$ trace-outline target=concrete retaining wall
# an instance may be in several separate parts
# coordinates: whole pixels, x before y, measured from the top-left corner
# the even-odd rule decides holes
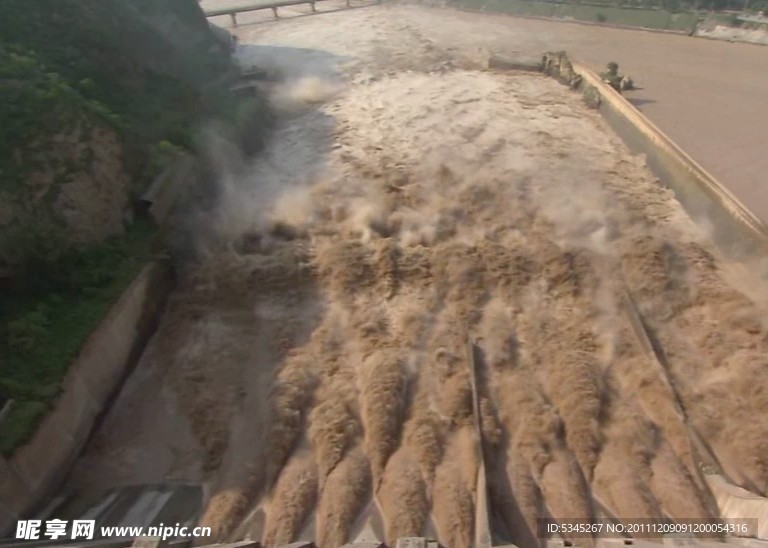
[[[710,489],[716,499],[722,517],[737,522],[746,518],[755,520],[747,534],[739,535],[753,537],[763,540],[768,539],[768,498],[759,496],[728,482],[723,476],[716,474],[706,474],[705,478]]]
[[[689,156],[620,94],[601,80],[594,72],[584,66],[574,65],[574,69],[583,79],[583,86],[595,88],[600,95],[599,110],[608,123],[633,152],[645,154],[648,166],[663,183],[673,190],[677,198],[692,218],[700,224],[711,228],[711,237],[726,255],[736,259],[756,254],[768,255],[768,228],[724,186]]]
[[[140,200],[146,211],[152,218],[157,225],[162,225],[168,219],[179,196],[183,189],[191,187],[199,180],[201,168],[197,159],[185,153],[164,170],[152,183]]]
[[[14,526],[15,520],[33,510],[61,483],[115,394],[139,357],[147,341],[154,331],[168,295],[173,285],[172,271],[169,265],[155,262],[146,266],[113,306],[86,342],[62,383],[62,392],[53,409],[43,421],[30,441],[18,449],[7,459],[0,457],[0,535],[7,534]]]

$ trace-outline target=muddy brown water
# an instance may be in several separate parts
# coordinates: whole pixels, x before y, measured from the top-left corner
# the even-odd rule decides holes
[[[440,25],[424,25],[420,30],[427,37],[449,39],[457,33],[469,36],[476,45],[514,53],[522,53],[537,56],[544,50],[565,50],[575,59],[601,71],[609,61],[619,62],[622,72],[631,75],[640,89],[627,94],[630,101],[726,186],[764,221],[768,223],[768,188],[764,184],[768,161],[763,151],[768,138],[768,126],[761,119],[768,106],[768,72],[759,69],[768,63],[768,47],[668,34],[521,18],[495,14],[451,12],[440,15]],[[272,23],[271,11],[242,15],[241,33],[257,35],[266,27],[285,22]],[[426,21],[431,15],[414,8],[399,15],[404,21],[412,17]],[[283,8],[285,18],[304,15],[310,8]],[[233,0],[204,0],[203,6],[216,7],[233,5]],[[317,5],[320,11],[339,9],[341,4],[331,2]],[[226,18],[214,19],[222,27],[230,24]],[[255,28],[248,29],[248,23],[255,23]]]
[[[501,32],[509,22],[417,7],[387,5],[242,27],[240,60],[278,74],[271,93],[281,121],[263,153],[239,170],[222,161],[216,210],[189,211],[185,220],[198,244],[196,257],[180,271],[180,281],[156,336],[70,478],[70,488],[87,488],[172,480],[204,483],[207,495],[203,521],[221,537],[253,535],[272,547],[309,535],[322,546],[340,546],[357,532],[360,516],[378,507],[386,540],[433,531],[447,547],[469,547],[474,537],[475,483],[479,462],[466,340],[476,340],[482,357],[478,403],[496,540],[532,546],[537,517],[591,518],[599,502],[620,518],[712,516],[710,501],[699,483],[678,401],[731,479],[763,495],[768,485],[768,381],[763,373],[768,349],[763,288],[754,279],[748,295],[734,275],[738,266],[724,260],[671,194],[576,95],[545,76],[487,70],[487,50],[492,40],[513,44],[523,36]],[[646,353],[624,311],[627,292],[668,363],[670,384]]]

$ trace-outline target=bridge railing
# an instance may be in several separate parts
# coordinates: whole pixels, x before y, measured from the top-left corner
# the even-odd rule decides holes
[[[237,14],[245,12],[250,12],[268,9],[272,10],[275,19],[279,19],[278,12],[278,8],[283,7],[305,4],[309,4],[313,13],[317,11],[315,4],[324,0],[282,0],[277,2],[249,5],[218,9],[205,11],[206,17],[212,17],[226,15],[230,16],[233,28],[237,26]],[[351,8],[350,0],[346,0],[346,6]]]

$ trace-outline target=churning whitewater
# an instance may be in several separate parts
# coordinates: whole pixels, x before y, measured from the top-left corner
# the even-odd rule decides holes
[[[215,206],[188,210],[183,219],[195,242],[195,253],[180,265],[180,280],[159,329],[134,375],[80,462],[70,483],[76,487],[133,481],[205,481],[209,494],[203,522],[220,536],[257,536],[269,547],[290,543],[308,530],[320,547],[337,547],[351,540],[368,514],[380,514],[386,540],[431,533],[449,548],[468,548],[473,544],[479,445],[484,449],[495,535],[523,546],[535,545],[536,517],[588,518],[603,508],[620,517],[707,517],[717,512],[698,476],[685,421],[703,438],[730,478],[763,495],[768,485],[768,421],[766,362],[768,345],[761,307],[731,285],[728,266],[672,196],[581,101],[578,95],[543,75],[489,70],[487,53],[470,46],[471,36],[443,42],[424,39],[421,27],[440,22],[436,9],[418,26],[413,7],[382,6],[241,29],[241,62],[265,70],[279,125],[263,153],[245,165],[222,163]],[[647,352],[627,312],[629,301],[668,364],[668,379]],[[467,345],[472,340],[479,350],[478,377],[481,441],[476,436]]]

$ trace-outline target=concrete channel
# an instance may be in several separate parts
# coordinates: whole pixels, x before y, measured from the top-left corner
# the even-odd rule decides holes
[[[599,97],[597,110],[632,151],[644,154],[648,166],[673,193],[693,219],[707,219],[713,222],[712,238],[726,255],[737,259],[765,254],[768,249],[768,231],[763,223],[720,182],[697,163],[621,95],[608,86],[589,68],[575,64],[572,71],[579,79],[575,92],[595,91]],[[153,329],[145,326],[147,298],[157,314],[165,299],[151,289],[156,283],[164,295],[170,290],[168,272],[159,275],[160,282],[150,282],[153,267],[141,274],[88,344],[94,349],[84,356],[108,356],[114,364],[109,387],[101,389],[98,397],[87,394],[77,401],[90,403],[88,412],[78,411],[79,422],[66,437],[66,451],[39,451],[41,442],[34,441],[37,471],[30,474],[30,465],[18,460],[32,451],[26,447],[14,463],[3,463],[0,480],[2,508],[10,507],[5,516],[6,525],[41,502],[70,466],[84,444],[98,416],[107,408],[118,377],[122,380]],[[486,366],[481,358],[484,343],[481,338],[465,341],[467,375],[471,388],[471,416],[474,435],[473,456],[479,462],[474,483],[474,518],[472,546],[479,548],[506,545],[494,532],[493,502],[489,496],[481,412],[481,377]],[[694,432],[689,440],[702,468],[701,480],[706,484],[719,513],[724,518],[768,517],[768,499],[736,486],[702,445]],[[384,546],[386,525],[382,509],[392,501],[380,500],[376,494],[360,518],[351,546],[362,547]],[[99,503],[99,512],[112,512],[117,521],[133,512],[153,516],[150,521],[163,512],[175,492],[163,485],[109,509]],[[628,313],[638,342],[671,389],[674,383],[667,378],[663,361],[654,352],[650,334],[646,331],[639,309],[628,298]],[[179,487],[185,494],[177,496],[177,508],[166,510],[191,524],[201,511],[201,494],[197,485]],[[261,530],[269,516],[269,508],[255,508],[233,534],[237,536]],[[316,520],[324,519],[311,510],[302,531],[292,543],[275,545],[296,548],[313,545]],[[155,539],[96,541],[82,546],[182,546],[182,541],[163,543]],[[437,544],[429,533],[423,537],[402,537],[395,542],[398,548],[429,548]],[[659,545],[639,539],[587,539],[585,545],[604,546],[629,545],[642,546]],[[761,520],[749,539],[728,539],[727,544],[761,546],[768,537]],[[714,546],[715,543],[670,537],[659,540],[666,546]],[[168,195],[160,185],[150,195],[158,197],[155,212],[165,215],[170,208]],[[34,486],[21,503],[9,506],[18,489],[19,482]],[[497,71],[507,67],[534,69],[531,65],[520,66],[491,58],[487,64]],[[579,539],[547,540],[546,546],[579,546]],[[232,548],[259,546],[257,541],[239,541],[220,545]],[[681,403],[675,403],[685,425],[689,423]],[[61,421],[62,403],[49,421]],[[42,454],[55,456],[54,462],[37,462]],[[127,343],[116,330],[132,335]],[[65,390],[64,401],[75,391]]]

